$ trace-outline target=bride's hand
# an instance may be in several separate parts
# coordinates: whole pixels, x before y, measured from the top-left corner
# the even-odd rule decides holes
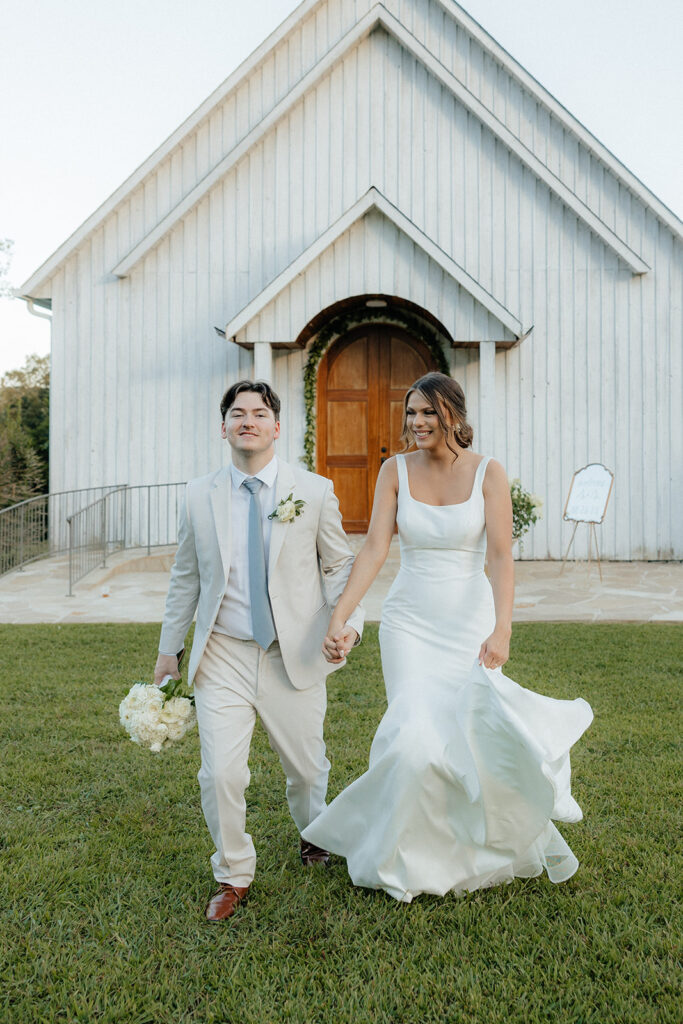
[[[329,636],[326,636],[322,645],[322,652],[327,661],[333,664],[337,664],[344,660],[345,655],[339,648],[335,639]]]
[[[499,668],[506,663],[509,658],[510,635],[509,631],[496,630],[482,643],[478,657],[479,664],[490,669],[494,669]]]
[[[337,649],[343,657],[346,657],[350,651],[356,644],[359,635],[354,628],[346,624],[342,629],[335,633],[332,639],[336,643]]]
[[[358,631],[348,624],[340,624],[333,618],[329,623],[327,634],[322,645],[322,651],[327,661],[334,664],[343,661],[358,641]]]

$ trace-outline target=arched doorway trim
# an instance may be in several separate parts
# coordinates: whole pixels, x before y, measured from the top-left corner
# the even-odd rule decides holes
[[[331,316],[319,329],[310,345],[303,375],[305,412],[304,463],[309,470],[315,471],[317,374],[319,363],[326,351],[338,338],[347,333],[353,328],[367,324],[381,323],[400,327],[425,345],[431,354],[438,369],[448,375],[450,370],[444,351],[441,332],[424,318],[408,309],[391,303],[391,298],[387,296],[387,306],[379,308],[365,306],[366,300],[373,297],[361,296],[362,305],[357,305]]]

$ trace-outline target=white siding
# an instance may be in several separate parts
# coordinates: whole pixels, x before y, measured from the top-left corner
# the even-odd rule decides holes
[[[53,301],[51,488],[176,480],[207,471],[226,457],[218,431],[218,399],[230,380],[251,373],[251,354],[215,334],[373,186],[533,332],[516,348],[496,354],[495,455],[544,501],[543,517],[525,544],[525,557],[560,557],[569,537],[560,517],[573,471],[589,461],[602,461],[615,472],[615,490],[600,536],[604,555],[615,558],[683,557],[681,374],[683,283],[681,244],[645,204],[433,0],[386,0],[387,9],[506,126],[653,269],[641,278],[636,276],[410,54],[382,29],[365,38],[287,113],[121,281],[110,270],[220,162],[371,7],[369,0],[331,0],[316,7],[169,153],[60,267],[50,284]],[[239,340],[292,341],[311,317],[348,295],[376,292],[398,295],[428,309],[462,342],[509,338],[507,331],[379,212],[372,212],[347,231],[247,325]],[[303,438],[303,352],[274,353],[274,380],[283,400],[282,455],[296,461]],[[465,387],[475,428],[478,414],[478,351],[455,348],[451,354],[453,371]]]

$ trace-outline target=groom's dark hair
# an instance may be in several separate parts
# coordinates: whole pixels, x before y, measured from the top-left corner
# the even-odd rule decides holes
[[[261,395],[265,405],[273,411],[275,420],[279,422],[281,403],[277,394],[266,381],[252,381],[244,379],[234,384],[224,393],[220,405],[221,417],[223,421],[227,411],[235,402],[238,395],[243,392],[253,392]]]

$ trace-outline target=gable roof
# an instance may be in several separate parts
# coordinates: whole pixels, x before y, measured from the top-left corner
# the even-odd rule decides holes
[[[371,187],[351,208],[322,234],[285,269],[270,282],[256,297],[234,316],[226,326],[225,333],[228,338],[233,338],[240,331],[343,234],[357,221],[374,209],[378,210],[423,251],[481,305],[518,339],[527,335],[519,319],[498,300],[488,292],[458,264],[394,206],[377,188]]]
[[[677,236],[683,237],[683,223],[672,210],[668,207],[536,79],[477,22],[454,0],[433,0],[456,22],[496,61],[531,95],[551,113],[562,124],[578,137],[581,143],[603,163],[619,181],[629,188],[645,205],[650,207],[660,220]]]
[[[202,200],[209,190],[237,164],[267,133],[311,89],[352,49],[372,32],[378,25],[377,8],[381,5],[376,5],[346,33],[318,64],[314,65],[299,81],[295,87],[274,106],[268,114],[244,136],[242,140],[218,162],[172,210],[114,267],[112,272],[119,277],[126,277],[133,268],[173,227],[177,222]]]
[[[381,27],[392,36],[410,53],[472,114],[489,130],[598,237],[636,274],[646,273],[650,267],[529,149],[465,86],[447,69],[380,3],[376,3],[336,45],[299,82],[243,139],[240,143],[217,164],[112,270],[119,277],[127,276],[135,266],[207,193],[216,183],[234,167],[299,100],[351,50],[375,29]]]
[[[359,20],[271,111],[237,145],[117,266],[114,272],[122,276],[186,213],[230,166],[253,145],[264,124],[272,125],[294,102],[338,60],[342,54],[380,24],[423,63],[447,88],[507,146],[636,273],[644,273],[649,269],[642,259],[635,253],[504,125],[380,3],[376,3]],[[202,122],[239,86],[279,42],[286,38],[300,23],[328,0],[304,0],[280,26],[179,127],[56,251],[22,286],[21,293],[27,295],[49,280],[59,266],[110,213]],[[527,91],[604,163],[616,178],[642,200],[675,235],[683,237],[683,223],[473,19],[453,0],[433,0]]]
[[[329,0],[304,0],[295,9],[209,96],[202,104],[184,120],[181,124],[65,241],[34,273],[19,289],[23,297],[37,286],[45,282],[68,256],[139,186],[173,150],[177,148],[249,75],[278,43],[283,39],[305,18]]]

